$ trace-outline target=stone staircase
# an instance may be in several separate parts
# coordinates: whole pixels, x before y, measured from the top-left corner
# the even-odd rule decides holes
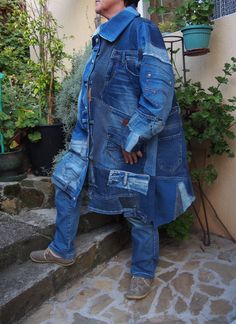
[[[55,210],[53,206],[53,189],[47,178],[31,178],[18,183],[0,184],[1,195],[0,228],[0,323],[7,324],[14,323],[18,321],[31,310],[53,295],[66,284],[76,278],[80,277],[97,265],[113,256],[126,245],[129,239],[129,233],[128,228],[118,216],[108,216],[82,212],[79,234],[76,241],[76,263],[70,267],[64,267],[52,264],[37,264],[30,261],[29,257],[30,251],[46,248],[53,236],[55,219]]]

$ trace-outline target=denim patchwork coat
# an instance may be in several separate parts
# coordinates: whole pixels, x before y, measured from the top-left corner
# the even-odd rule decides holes
[[[92,39],[92,52],[84,71],[82,87],[78,103],[78,116],[76,125],[72,135],[70,150],[58,164],[52,178],[55,185],[69,194],[76,205],[87,174],[89,185],[89,199],[88,208],[94,212],[109,214],[119,214],[133,211],[148,221],[153,222],[156,227],[162,224],[170,222],[187,209],[194,199],[194,195],[188,170],[186,155],[186,148],[179,108],[174,92],[174,78],[172,69],[161,34],[157,28],[151,21],[143,19],[133,7],[129,6],[98,28]],[[143,156],[135,165],[126,164],[121,151],[122,146],[128,152],[142,150]]]

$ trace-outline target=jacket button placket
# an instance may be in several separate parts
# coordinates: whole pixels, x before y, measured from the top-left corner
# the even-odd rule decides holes
[[[89,154],[90,164],[93,159],[92,145],[93,127],[94,122],[93,119],[92,115],[91,106],[90,104],[92,100],[91,85],[92,87],[92,80],[90,80],[91,73],[92,73],[97,56],[100,44],[99,43],[99,38],[97,35],[95,38],[95,44],[93,38],[93,45],[94,43],[92,54],[90,66],[90,70],[88,75],[88,79],[86,84],[87,86],[87,104],[86,106],[88,110],[88,122],[89,142]]]

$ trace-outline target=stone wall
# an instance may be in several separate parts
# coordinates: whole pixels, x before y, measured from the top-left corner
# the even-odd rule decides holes
[[[10,214],[18,214],[23,209],[46,208],[50,208],[54,207],[54,189],[49,177],[40,177],[28,176],[27,178],[19,182],[0,183],[0,210],[6,212]]]

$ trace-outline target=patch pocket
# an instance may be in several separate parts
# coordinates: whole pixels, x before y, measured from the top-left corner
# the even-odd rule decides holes
[[[160,170],[168,173],[172,173],[173,174],[179,167],[182,163],[183,158],[182,145],[182,134],[180,133],[178,134],[166,137],[159,139],[158,144],[157,164]]]
[[[72,151],[68,151],[65,155],[61,161],[57,164],[52,176],[59,182],[63,189],[63,190],[67,190],[71,193],[76,193],[80,187],[84,180],[84,178],[86,174],[87,162],[81,158],[81,156]]]
[[[126,71],[130,74],[135,77],[139,77],[140,69],[140,62],[138,60],[138,56],[136,56],[126,55],[125,60],[125,65]]]
[[[106,81],[110,81],[113,78],[117,71],[118,67],[120,64],[122,60],[122,53],[118,52],[120,51],[113,50],[107,67],[106,77],[105,79]]]
[[[150,176],[146,174],[137,174],[125,171],[119,170],[111,170],[109,174],[108,182],[108,186],[120,188],[134,191],[138,192],[142,194],[147,195],[150,178]]]

